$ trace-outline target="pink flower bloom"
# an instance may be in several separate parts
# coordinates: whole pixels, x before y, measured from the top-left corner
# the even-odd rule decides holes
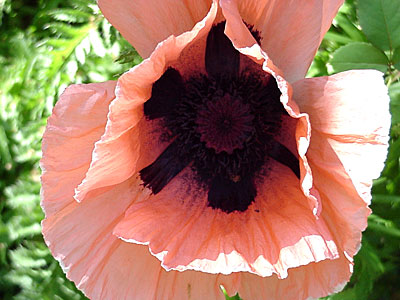
[[[361,233],[367,226],[372,179],[379,176],[387,151],[389,120],[387,91],[380,72],[369,70],[345,72],[329,77],[303,79],[312,59],[342,0],[291,1],[287,0],[218,0],[209,1],[99,0],[100,7],[105,15],[146,60],[113,82],[69,86],[59,99],[49,120],[43,139],[42,205],[46,215],[43,225],[43,233],[47,244],[71,280],[91,299],[225,299],[219,287],[224,286],[230,296],[238,292],[243,299],[301,299],[324,296],[341,289],[351,276],[354,256],[360,247]]]

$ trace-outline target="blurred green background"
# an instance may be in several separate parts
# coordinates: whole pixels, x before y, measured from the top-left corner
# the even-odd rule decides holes
[[[67,279],[43,242],[40,225],[43,215],[40,205],[40,171],[39,166],[41,139],[47,118],[60,94],[71,83],[98,82],[117,78],[122,73],[141,61],[136,52],[102,16],[95,2],[90,0],[11,0],[0,0],[0,261],[0,299],[86,299]],[[400,140],[400,0],[349,0],[341,9],[325,38],[308,73],[309,77],[328,75],[350,69],[376,69],[385,73],[385,80],[389,88],[391,100],[392,123],[389,155],[381,177],[374,182],[372,208],[374,212],[369,219],[369,228],[364,232],[362,248],[355,258],[355,269],[353,277],[343,292],[326,298],[332,300],[345,299],[400,300],[400,174],[399,170]]]

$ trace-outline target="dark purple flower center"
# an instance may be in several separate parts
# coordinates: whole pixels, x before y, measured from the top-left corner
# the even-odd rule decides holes
[[[235,149],[242,149],[246,140],[251,137],[253,130],[253,122],[254,117],[251,113],[249,105],[243,103],[241,99],[232,99],[231,95],[228,93],[223,96],[218,98],[214,101],[209,101],[203,109],[198,112],[196,122],[197,126],[197,130],[201,135],[200,140],[206,144],[206,147],[214,149],[217,154],[224,151],[231,155]]]
[[[170,145],[153,163],[140,171],[140,175],[146,187],[150,188],[155,195],[159,192],[177,175],[185,168],[190,166],[195,174],[196,184],[208,191],[208,205],[213,208],[222,210],[228,213],[235,211],[245,211],[257,196],[256,180],[271,159],[288,166],[299,179],[300,174],[298,158],[273,138],[281,132],[281,119],[287,114],[279,100],[281,94],[275,80],[270,74],[262,73],[263,75],[240,71],[241,54],[234,48],[231,42],[224,34],[224,22],[214,25],[207,38],[205,61],[207,75],[196,74],[185,80],[176,69],[169,68],[153,86],[151,98],[144,104],[144,112],[148,120],[161,119],[165,133],[162,138],[170,141]]]

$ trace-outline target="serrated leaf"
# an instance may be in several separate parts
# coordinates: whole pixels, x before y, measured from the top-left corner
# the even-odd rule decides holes
[[[72,38],[78,34],[79,34],[79,29],[70,25],[66,23],[60,22],[55,22],[48,24],[46,27],[52,32],[57,35],[62,36],[66,38]]]
[[[105,49],[103,41],[100,36],[98,31],[92,30],[89,35],[89,40],[94,53],[98,56],[103,58],[106,53],[106,49]]]
[[[78,69],[78,63],[74,60],[72,60],[68,62],[65,67],[65,74],[68,75],[71,81],[73,80],[75,76]]]
[[[123,50],[120,54],[120,55],[116,60],[116,62],[123,64],[127,63],[133,65],[138,64],[141,60],[140,56],[138,54],[135,49],[131,48],[133,49],[129,49]]]
[[[360,24],[364,32],[370,41],[382,50],[393,50],[400,46],[400,0],[360,0],[358,7],[358,13]]]
[[[60,39],[50,39],[46,41],[46,43],[47,45],[57,49],[61,49],[67,47],[68,45],[68,39],[58,38]]]
[[[73,38],[65,41],[65,45],[60,49],[52,51],[53,61],[51,66],[48,71],[48,77],[54,79],[55,75],[67,64],[71,55],[75,50],[84,40],[87,37],[91,30],[94,30],[94,26],[90,23],[79,28],[79,33]]]
[[[30,207],[28,206],[34,207],[38,202],[39,204],[39,195],[31,194],[22,194],[12,197],[10,197],[7,201],[7,205],[12,208],[17,209],[15,208],[19,208]]]
[[[85,65],[86,56],[87,54],[84,47],[83,48],[83,43],[80,43],[75,49],[75,56],[79,63],[83,65],[84,63]]]
[[[335,73],[348,70],[355,69],[375,69],[386,73],[388,66],[388,60],[385,54],[376,48],[372,45],[367,43],[356,42],[345,45],[333,53],[332,58],[330,62],[332,68]]]
[[[9,140],[7,136],[7,134],[3,126],[0,126],[0,159],[2,166],[2,167],[9,168],[10,164],[14,163],[13,162],[12,154],[10,153],[9,144]],[[0,118],[0,123],[4,122]]]
[[[89,13],[93,13],[92,8],[91,10],[91,5],[92,5],[94,1],[90,0],[75,0],[70,4],[74,7],[82,11],[88,12]]]
[[[355,274],[357,277],[357,281],[354,287],[354,289],[356,296],[354,299],[366,299],[373,288],[375,280],[382,274],[384,273],[385,269],[383,264],[379,257],[378,253],[376,251],[370,244],[363,240],[362,247],[358,254],[356,255],[355,260],[357,267]]]
[[[37,268],[45,266],[47,263],[45,259],[36,257],[31,249],[29,249],[22,247],[20,247],[13,251],[10,251],[10,257],[13,264],[18,268]]]
[[[41,228],[40,224],[36,223],[30,226],[24,227],[17,230],[16,229],[16,234],[17,234],[19,238],[28,237],[30,237],[41,233]]]

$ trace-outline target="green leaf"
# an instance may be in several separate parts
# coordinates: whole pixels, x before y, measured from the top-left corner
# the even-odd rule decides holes
[[[35,253],[31,250],[20,246],[20,247],[15,250],[11,251],[10,252],[10,258],[13,264],[17,267],[35,268],[42,267],[46,265],[46,260],[42,258],[35,257]]]
[[[399,47],[395,49],[393,54],[392,61],[392,62],[394,66],[397,70],[400,70],[400,47]]]
[[[88,24],[79,28],[75,37],[68,40],[63,40],[62,47],[59,43],[60,49],[52,51],[53,61],[51,67],[48,71],[48,77],[53,79],[56,73],[57,73],[65,66],[74,50],[78,47],[89,34],[91,30],[94,30],[94,25]],[[52,45],[58,44],[53,41],[52,40]]]
[[[331,300],[352,300],[356,299],[355,289],[348,289],[344,291],[334,295],[324,298],[322,299]]]
[[[400,239],[400,230],[396,225],[395,223],[390,220],[387,220],[374,214],[373,214],[369,216],[368,221],[368,227],[369,229],[379,233],[380,234],[387,235],[391,237]]]
[[[386,73],[388,66],[388,60],[385,54],[370,44],[366,43],[356,42],[345,45],[334,52],[330,63],[334,72],[339,72],[354,69],[375,69]]]
[[[337,33],[328,31],[325,35],[324,39],[342,44],[347,44],[353,42],[353,39],[342,34]]]
[[[135,49],[131,48],[130,49],[126,49],[122,51],[120,55],[116,60],[116,62],[123,64],[127,63],[131,64],[135,64],[139,63],[141,59],[140,58]]]
[[[239,294],[234,295],[233,297],[229,297],[224,290],[225,298],[227,300],[242,300],[239,295]]]
[[[5,130],[2,124],[2,126],[0,126],[0,160],[2,164],[6,169],[9,168],[8,166],[13,163],[13,159],[12,156],[10,152],[8,138]],[[1,123],[3,123],[3,121],[1,119],[0,122]]]
[[[0,220],[0,245],[1,245],[4,243],[8,243],[10,241],[9,232],[9,231],[6,225]],[[1,249],[1,246],[0,247]]]
[[[355,262],[357,265],[357,269],[355,270],[355,274],[357,281],[354,287],[355,292],[356,296],[354,299],[367,299],[368,295],[372,290],[374,286],[374,281],[380,276],[384,273],[385,269],[377,251],[364,239],[362,243],[362,247],[360,251],[355,258]]]
[[[392,116],[392,125],[396,125],[396,124],[400,123],[400,82],[396,82],[389,87],[389,94],[391,99],[390,104],[390,108]]]
[[[46,26],[50,31],[59,36],[62,36],[66,38],[73,38],[77,33],[77,29],[69,24],[60,22],[54,22]]]
[[[353,41],[364,42],[365,38],[363,34],[360,29],[358,29],[356,25],[352,23],[347,15],[342,13],[337,13],[339,14],[335,17],[335,21],[339,27],[343,29],[343,30]]]
[[[393,50],[400,46],[400,0],[359,0],[358,10],[359,20],[362,28],[369,40],[382,50]]]
[[[396,205],[400,205],[400,196],[393,195],[377,194],[373,194],[373,203],[386,204]]]
[[[55,20],[67,22],[72,23],[81,23],[88,22],[92,16],[90,13],[89,13],[74,9],[63,9],[59,8],[48,12],[49,15],[52,16]]]
[[[314,58],[314,59],[308,71],[307,76],[308,77],[312,77],[323,76],[328,75],[327,64],[330,58],[328,53],[324,52],[318,52]]]

